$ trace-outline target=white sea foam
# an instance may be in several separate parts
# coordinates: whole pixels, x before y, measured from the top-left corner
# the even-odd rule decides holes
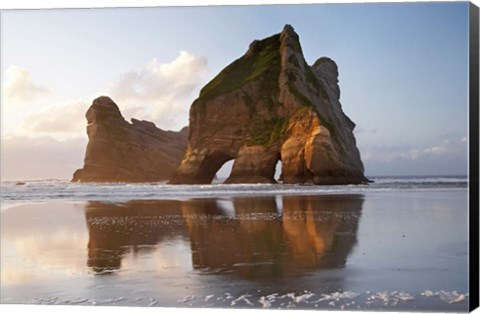
[[[307,292],[303,294],[297,296],[293,295],[293,299],[295,303],[307,302],[307,300],[314,296],[314,294],[310,292]]]
[[[429,297],[436,295],[430,290],[425,290],[425,291],[420,294],[427,297]]]
[[[258,303],[262,304],[263,308],[268,308],[272,306],[271,298],[270,301],[267,297],[263,296],[259,298]]]
[[[464,302],[468,299],[468,293],[460,293],[456,291],[446,291],[442,290],[434,292],[430,290],[425,290],[418,296],[402,291],[359,292],[349,291],[338,291],[326,294],[322,294],[318,295],[310,291],[304,291],[301,293],[296,293],[292,292],[283,294],[273,293],[266,295],[253,295],[253,293],[234,294],[227,292],[217,297],[213,293],[203,297],[192,295],[188,295],[178,300],[179,306],[190,306],[193,300],[198,300],[198,305],[203,306],[230,305],[231,307],[244,306],[271,308],[320,307],[324,306],[331,307],[342,310],[345,309],[362,309],[365,305],[369,308],[380,306],[396,307],[402,302],[415,302],[419,296],[428,297],[436,297],[448,304],[454,304]],[[155,298],[143,296],[139,296],[130,298],[123,296],[115,298],[91,298],[61,299],[57,297],[34,298],[31,303],[38,304],[85,304],[96,305],[137,304],[141,303],[149,307],[158,306],[161,304]]]
[[[223,184],[201,185],[170,185],[163,183],[131,184],[118,183],[114,184],[87,184],[73,183],[63,180],[25,181],[25,185],[16,185],[17,181],[1,181],[1,197],[2,207],[14,203],[22,202],[63,201],[78,201],[91,200],[119,202],[135,199],[167,199],[221,197],[260,195],[308,195],[398,191],[409,190],[432,190],[441,191],[455,189],[467,189],[468,177],[374,177],[375,182],[367,185],[320,186],[310,185],[275,184]]]
[[[238,298],[232,301],[231,302],[231,306],[233,306],[237,304],[242,301],[248,305],[249,305],[253,306],[254,304],[247,298],[252,296],[248,294],[245,294],[238,297]]]
[[[195,298],[195,296],[194,295],[191,295],[187,296],[181,299],[177,300],[178,303],[186,303],[194,300]]]
[[[214,295],[213,294],[205,296],[205,300],[204,298],[205,302],[206,302],[210,300],[210,299],[214,297]]]
[[[319,299],[315,301],[315,303],[320,302],[333,300],[334,301],[338,301],[346,299],[353,299],[359,296],[361,294],[359,293],[348,291],[343,291],[341,292],[334,292],[330,294],[322,294],[320,299],[319,297]]]
[[[435,292],[430,291],[432,290],[426,290],[420,294],[426,297],[438,297],[443,301],[450,304],[457,303],[465,301],[468,297],[468,293],[462,294],[457,292],[456,290],[452,291],[446,291],[442,290]]]
[[[404,292],[392,291],[394,292],[383,291],[379,292],[372,294],[371,293],[367,299],[366,304],[371,304],[377,302],[381,302],[386,306],[390,306],[394,307],[398,305],[399,301],[411,301],[415,300],[415,297],[411,294]]]

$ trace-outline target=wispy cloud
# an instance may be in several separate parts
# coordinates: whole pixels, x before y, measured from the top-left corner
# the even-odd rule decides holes
[[[27,105],[32,105],[41,98],[48,96],[52,94],[51,90],[35,82],[31,73],[25,69],[12,64],[7,70],[4,77],[5,83],[2,88],[2,105],[8,108]]]
[[[102,92],[97,92],[88,100],[81,99],[60,102],[37,109],[33,107],[27,111],[12,133],[17,135],[38,137],[43,136],[48,136],[58,139],[64,139],[70,137],[86,136],[85,129],[86,125],[85,114],[93,99],[101,95],[108,95],[117,103],[126,119],[133,118],[149,120],[154,122],[162,129],[180,129],[188,123],[188,111],[192,101],[193,93],[199,87],[208,63],[205,58],[195,56],[187,51],[181,51],[177,57],[169,63],[159,63],[155,58],[139,70],[121,74]],[[7,71],[8,81],[4,88],[8,92],[5,97],[12,104],[19,104],[51,93],[49,88],[40,86],[33,82],[32,75],[27,70],[16,67],[12,67]],[[7,110],[13,108],[7,106]]]
[[[87,142],[85,114],[94,98],[103,95],[110,96],[119,106],[126,120],[133,117],[153,121],[162,129],[179,129],[188,123],[188,112],[195,90],[199,88],[208,64],[205,58],[196,56],[183,50],[175,59],[168,63],[161,63],[154,59],[138,70],[119,75],[104,91],[98,91],[88,99],[57,101],[50,105],[34,106],[35,102],[39,102],[52,93],[51,89],[36,82],[29,71],[15,66],[9,68],[5,75],[6,81],[2,91],[2,106],[5,106],[3,113],[8,117],[20,114],[16,123],[7,134],[2,134],[2,179],[35,178],[70,178],[74,170],[81,167]],[[24,106],[31,104],[27,111]]]
[[[424,175],[447,174],[465,174],[467,170],[467,152],[466,137],[462,138],[447,138],[435,145],[427,147],[410,147],[388,146],[374,146],[360,147],[367,174],[413,174]]]
[[[396,158],[404,158],[414,160],[426,155],[444,155],[455,154],[466,151],[466,137],[459,139],[445,139],[440,144],[432,146],[420,148],[415,148],[392,146],[367,146],[362,148],[362,160],[368,160],[373,159],[385,161],[390,161]]]
[[[109,94],[119,106],[127,118],[133,117],[155,121],[161,128],[180,128],[187,123],[188,112],[194,91],[199,88],[207,68],[207,60],[202,57],[198,57],[186,51],[181,51],[177,57],[169,63],[159,63],[156,59],[152,60],[141,69],[122,74],[112,82],[109,88]]]
[[[86,126],[85,113],[88,108],[88,104],[84,101],[80,100],[76,100],[48,106],[39,111],[28,113],[24,119],[17,128],[16,133],[26,136],[37,135],[35,136],[72,137],[85,136],[86,132]]]
[[[70,179],[74,171],[82,166],[87,140],[86,138],[70,138],[62,141],[48,136],[35,138],[24,136],[14,136],[10,135],[2,138],[2,146],[0,151],[2,163],[1,164],[1,177],[3,180],[59,178]]]

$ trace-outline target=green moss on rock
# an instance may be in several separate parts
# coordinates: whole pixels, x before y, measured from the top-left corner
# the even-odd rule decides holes
[[[299,65],[299,64],[298,60],[295,55],[294,56],[293,54],[289,56],[288,61],[288,62],[292,64],[297,68],[301,67]]]
[[[275,117],[260,124],[256,127],[251,130],[250,134],[251,138],[250,143],[252,145],[260,145],[266,147],[276,144],[281,138],[283,134],[288,123],[288,117]]]
[[[245,55],[229,65],[223,70],[202,89],[200,93],[200,98],[209,99],[228,93],[240,87],[249,82],[254,81],[269,71],[272,77],[280,72],[280,35],[278,34],[255,43],[255,52],[251,55]]]
[[[323,85],[318,78],[309,65],[305,63],[306,76],[307,82],[313,89],[315,91],[322,97],[326,99],[328,98],[328,95]]]
[[[298,34],[294,33],[290,33],[290,37],[294,40],[291,40],[287,42],[287,46],[291,48],[295,51],[301,53],[302,53],[302,50]]]
[[[298,90],[292,82],[289,82],[288,85],[289,90],[292,95],[296,97],[300,102],[301,106],[309,107],[313,107],[313,105],[308,97],[307,97],[299,91]]]

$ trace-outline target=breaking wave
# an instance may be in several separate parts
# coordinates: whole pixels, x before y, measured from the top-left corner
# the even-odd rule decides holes
[[[169,185],[165,182],[136,184],[126,183],[97,184],[89,183],[73,183],[63,180],[1,181],[1,201],[2,205],[20,202],[65,201],[83,201],[87,200],[110,201],[114,202],[135,199],[176,199],[195,198],[274,195],[306,195],[343,194],[377,192],[432,190],[436,191],[453,190],[460,190],[468,188],[468,178],[464,176],[445,176],[429,177],[414,176],[410,177],[370,177],[375,182],[364,185],[330,185],[324,186],[289,184],[223,184],[217,181],[210,185]]]

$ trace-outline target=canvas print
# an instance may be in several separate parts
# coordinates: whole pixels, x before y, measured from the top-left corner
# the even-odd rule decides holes
[[[469,310],[478,290],[470,281],[469,198],[469,119],[472,10],[479,10],[469,2],[330,4],[23,10],[1,11],[1,303],[86,306],[172,307],[313,310],[460,312]]]

